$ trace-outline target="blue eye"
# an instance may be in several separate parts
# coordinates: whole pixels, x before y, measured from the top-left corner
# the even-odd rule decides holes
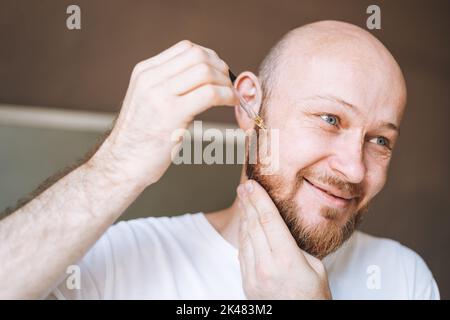
[[[378,136],[380,137],[377,137],[371,140],[371,141],[376,143],[378,145],[382,146],[390,148],[389,147],[389,145],[390,143],[388,139],[382,136]]]
[[[377,144],[385,146],[389,145],[388,144],[388,140],[386,138],[382,137],[377,137]]]
[[[339,122],[337,117],[333,115],[327,114],[319,116],[324,120],[324,121],[331,125],[336,126],[338,125],[338,121]]]

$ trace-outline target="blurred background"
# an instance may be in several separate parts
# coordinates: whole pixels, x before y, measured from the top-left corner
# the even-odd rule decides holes
[[[248,70],[254,71],[271,46],[288,30],[306,23],[326,19],[343,20],[366,28],[367,7],[375,3],[381,7],[381,30],[370,31],[389,48],[400,64],[407,79],[409,99],[398,147],[395,151],[387,186],[376,199],[360,229],[377,236],[393,238],[413,249],[424,258],[437,280],[442,298],[450,299],[450,187],[449,120],[450,82],[449,1],[303,1],[245,0],[239,1],[175,0],[121,1],[103,0],[49,1],[0,0],[0,212],[34,189],[47,177],[80,159],[100,138],[110,125],[122,102],[133,66],[138,62],[154,55],[182,39],[188,39],[213,49],[237,72]],[[123,219],[216,210],[229,205],[234,196],[240,173],[239,165],[173,165],[159,183],[148,188],[124,214]],[[233,110],[219,107],[198,116],[212,127],[235,127]],[[66,26],[66,9],[71,3],[81,7],[81,30],[68,30]]]

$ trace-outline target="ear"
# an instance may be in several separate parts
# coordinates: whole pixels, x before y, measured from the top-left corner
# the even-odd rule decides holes
[[[241,96],[254,111],[258,114],[260,110],[262,101],[262,92],[259,80],[255,74],[248,71],[239,74],[234,83],[235,88]],[[255,124],[253,120],[247,114],[238,104],[235,108],[235,113],[236,119],[240,128],[244,130],[253,129]]]

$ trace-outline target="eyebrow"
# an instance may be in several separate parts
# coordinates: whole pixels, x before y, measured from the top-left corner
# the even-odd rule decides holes
[[[326,100],[339,104],[348,108],[355,113],[360,114],[362,114],[361,113],[357,106],[346,101],[338,97],[331,95],[316,95],[303,99],[306,100],[312,100],[317,99]],[[398,126],[393,123],[389,122],[382,122],[381,124],[380,122],[380,127],[395,131],[398,133],[400,132]]]

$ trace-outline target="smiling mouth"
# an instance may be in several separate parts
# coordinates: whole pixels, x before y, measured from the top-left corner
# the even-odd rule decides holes
[[[356,198],[353,197],[346,197],[346,198],[338,196],[325,189],[318,186],[311,182],[307,179],[303,178],[306,183],[316,191],[321,197],[323,199],[335,206],[343,208],[349,206],[351,202]]]

